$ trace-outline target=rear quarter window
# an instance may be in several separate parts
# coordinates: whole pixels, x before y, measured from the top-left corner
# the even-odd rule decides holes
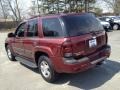
[[[44,18],[46,19],[42,19],[42,23],[43,33],[45,37],[60,37],[64,36],[64,35],[60,21],[58,18]]]

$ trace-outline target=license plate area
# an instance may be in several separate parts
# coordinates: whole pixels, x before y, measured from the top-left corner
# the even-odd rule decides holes
[[[97,42],[96,37],[93,37],[93,38],[89,40],[89,47],[92,48],[97,46]]]

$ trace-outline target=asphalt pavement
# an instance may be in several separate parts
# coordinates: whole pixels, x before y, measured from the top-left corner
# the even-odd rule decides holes
[[[110,57],[110,58],[107,59],[104,64],[100,66],[81,73],[75,74],[61,74],[60,79],[56,82],[54,84],[48,83],[42,79],[41,75],[39,74],[37,69],[33,69],[21,64],[18,61],[12,62],[8,60],[4,47],[5,38],[7,37],[7,33],[9,32],[2,32],[4,31],[0,32],[0,90],[77,90],[81,89],[88,90],[94,89],[95,90],[120,90],[120,50],[120,31],[109,32],[108,34],[109,40],[109,44],[111,45],[112,49],[112,53]]]

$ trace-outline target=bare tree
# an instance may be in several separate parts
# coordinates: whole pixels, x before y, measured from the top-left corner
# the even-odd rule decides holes
[[[39,0],[37,0],[38,12],[40,16],[40,11],[39,4]]]
[[[8,12],[8,8],[4,0],[0,0],[0,4],[2,12],[3,17],[5,20],[6,23],[6,20],[9,14]]]
[[[7,0],[7,2],[11,12],[12,12],[13,16],[13,18],[12,16],[13,20],[17,21],[21,21],[21,12],[19,6],[18,0]]]
[[[18,18],[20,22],[21,20],[21,16],[20,9],[18,4],[18,0],[15,0],[16,10],[18,14]]]
[[[2,2],[2,0],[0,0],[0,6],[1,6],[4,18],[5,20],[6,18],[4,8]]]
[[[110,8],[113,10],[114,14],[120,14],[120,1],[118,0],[103,0],[108,6]]]
[[[8,5],[10,8],[10,9],[14,16],[16,22],[18,19],[18,17],[13,7],[12,8],[12,4],[10,0],[7,0],[8,4]]]

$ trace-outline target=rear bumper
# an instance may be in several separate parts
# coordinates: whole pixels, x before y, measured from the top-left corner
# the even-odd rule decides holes
[[[64,62],[64,60],[59,60],[61,61],[63,61],[58,63],[60,64],[57,64],[56,68],[59,68],[59,71],[58,69],[55,71],[62,73],[75,73],[84,71],[90,68],[95,67],[98,63],[103,61],[110,56],[111,50],[110,46],[107,46],[105,47],[101,50],[97,52],[96,52],[93,54],[86,57],[84,57],[78,60],[74,60],[73,58],[73,62]]]
[[[90,59],[87,61],[81,63],[75,64],[70,64],[72,65],[68,64],[70,65],[65,65],[63,71],[65,73],[76,73],[80,72],[85,71],[96,66],[99,62],[103,62],[107,57],[103,56],[105,57],[102,57],[98,59],[91,61],[90,60]]]

